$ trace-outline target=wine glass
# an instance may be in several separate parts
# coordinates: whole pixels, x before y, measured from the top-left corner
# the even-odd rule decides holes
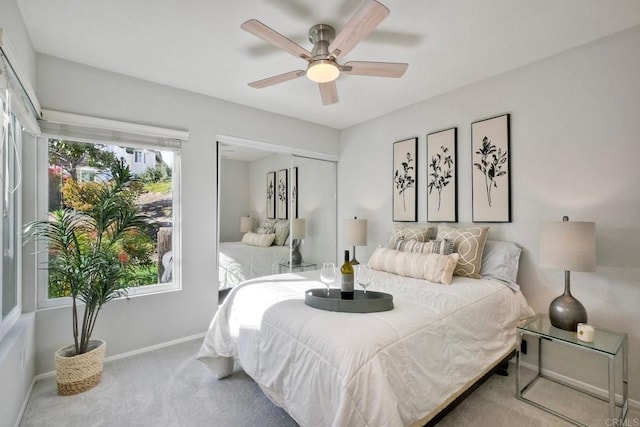
[[[358,283],[363,289],[366,295],[367,290],[366,288],[370,285],[372,277],[372,273],[369,267],[363,264],[356,265],[356,279]]]
[[[329,296],[330,290],[330,284],[334,282],[336,278],[336,268],[334,262],[326,262],[322,264],[321,273],[321,280],[327,288],[327,296]]]

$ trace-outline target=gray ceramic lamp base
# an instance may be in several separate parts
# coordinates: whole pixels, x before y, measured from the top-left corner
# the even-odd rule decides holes
[[[552,301],[549,308],[549,316],[551,324],[556,327],[565,330],[576,332],[578,323],[587,323],[587,313],[585,308],[578,300],[573,297],[568,289],[565,289],[565,293]]]

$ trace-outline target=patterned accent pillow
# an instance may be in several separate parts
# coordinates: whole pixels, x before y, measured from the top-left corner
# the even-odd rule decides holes
[[[403,226],[395,225],[388,242],[388,248],[394,248],[398,240],[416,240],[422,242],[428,241],[434,235],[436,228],[434,227],[424,225],[416,226]]]
[[[426,254],[433,253],[444,255],[448,255],[454,252],[453,248],[454,246],[453,241],[449,239],[439,240],[430,240],[425,242],[421,242],[416,240],[407,240],[401,239],[396,242],[394,249],[405,252],[422,253]]]
[[[271,234],[275,233],[275,225],[277,221],[278,220],[268,219],[267,219],[262,222],[258,228],[257,227],[256,233],[261,234]]]
[[[281,220],[276,222],[275,227],[275,239],[273,244],[279,246],[284,245],[289,235],[290,229],[290,225],[288,220]]]
[[[372,269],[384,271],[406,277],[410,277],[427,280],[434,283],[451,284],[452,280],[453,272],[457,264],[459,256],[455,253],[448,255],[414,253],[399,251],[387,248],[379,247],[374,252],[370,258],[368,265]]]
[[[438,230],[438,239],[451,239],[454,243],[454,251],[459,254],[458,264],[454,272],[455,275],[477,278],[481,277],[480,273],[482,261],[483,252],[489,229],[489,227],[480,227],[480,226],[464,228],[456,228],[445,226],[440,226]]]
[[[276,235],[274,233],[268,234],[260,234],[251,232],[247,232],[242,238],[241,243],[253,246],[262,247],[268,247],[272,245]]]

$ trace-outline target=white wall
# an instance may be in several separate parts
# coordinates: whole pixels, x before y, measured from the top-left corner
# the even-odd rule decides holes
[[[236,242],[241,240],[243,234],[240,230],[240,217],[250,215],[250,197],[249,162],[227,159],[221,159],[220,166],[220,177],[221,181],[220,190],[220,242]],[[214,193],[217,190],[211,189]]]
[[[563,272],[538,268],[537,241],[538,226],[541,221],[558,220],[565,214],[573,220],[595,221],[597,225],[597,272],[572,274],[573,293],[587,308],[590,323],[627,332],[630,340],[630,392],[633,399],[640,400],[640,293],[640,81],[640,26],[630,30],[519,69],[440,96],[343,131],[340,136],[341,156],[339,167],[339,219],[355,215],[369,220],[369,245],[360,256],[365,259],[391,229],[392,172],[391,168],[392,142],[410,137],[419,136],[418,156],[419,221],[426,221],[426,133],[454,126],[458,126],[459,223],[470,223],[472,219],[470,125],[473,121],[505,113],[511,113],[512,223],[491,225],[490,238],[516,241],[524,247],[519,278],[525,296],[537,312],[546,312],[551,299],[562,293]],[[546,364],[564,374],[605,387],[606,369],[587,370],[583,354],[552,352]]]
[[[235,104],[49,57],[38,55],[38,95],[43,108],[150,125],[189,130],[191,135],[182,152],[183,287],[181,291],[137,297],[128,301],[116,301],[106,305],[98,320],[94,336],[107,340],[107,356],[119,354],[206,331],[217,305],[217,290],[216,275],[211,268],[215,266],[216,228],[216,135],[220,134],[337,155],[338,132],[328,128]],[[36,372],[41,373],[53,370],[53,354],[56,349],[69,343],[71,339],[71,316],[69,307],[36,311]],[[32,208],[25,204],[24,210]]]
[[[0,405],[0,426],[14,426],[34,376],[35,362],[35,342],[34,335],[35,316],[27,314],[21,317],[4,338],[0,342],[0,396],[4,396]],[[3,31],[3,37],[7,38],[21,68],[32,87],[36,87],[36,55],[33,49],[19,10],[14,0],[0,0],[0,27]],[[34,291],[29,292],[22,291],[22,302],[23,312],[31,312],[34,308]],[[23,280],[28,280],[34,277],[27,272],[23,274]],[[32,138],[25,136],[22,141],[27,144]],[[23,149],[23,156],[27,158],[29,151]],[[29,181],[30,177],[23,174],[23,181]]]

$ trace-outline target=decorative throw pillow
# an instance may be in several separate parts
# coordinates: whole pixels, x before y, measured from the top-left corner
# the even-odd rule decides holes
[[[406,277],[410,277],[427,280],[434,283],[451,284],[453,273],[458,261],[458,254],[454,253],[449,255],[413,253],[400,251],[388,248],[378,247],[370,257],[368,265],[372,269],[384,271]]]
[[[395,225],[388,242],[388,248],[394,248],[398,240],[416,240],[422,242],[428,241],[432,237],[435,232],[435,227],[425,225],[413,226],[405,226]]]
[[[285,243],[289,235],[290,229],[290,225],[288,220],[281,220],[276,222],[275,227],[275,236],[274,245],[281,246]]]
[[[416,240],[407,240],[401,239],[396,242],[394,249],[406,252],[421,253],[427,254],[430,253],[434,253],[444,255],[448,255],[454,252],[453,247],[453,241],[448,239],[440,240],[430,240],[425,242],[421,242]]]
[[[268,247],[272,245],[275,238],[275,233],[267,234],[260,234],[251,232],[247,232],[242,238],[241,243],[253,246],[262,247]]]
[[[277,221],[278,220],[271,219],[267,219],[262,222],[258,228],[257,227],[256,233],[261,234],[271,234],[275,233],[275,225]]]
[[[438,230],[438,239],[451,239],[454,243],[454,251],[459,254],[458,264],[454,271],[455,275],[477,278],[481,277],[480,273],[481,269],[483,251],[489,229],[489,227],[480,227],[456,228],[445,226],[440,226]]]
[[[512,242],[505,241],[487,240],[484,249],[480,274],[483,277],[491,277],[504,280],[516,284],[519,265],[519,260],[522,250],[520,246]]]

